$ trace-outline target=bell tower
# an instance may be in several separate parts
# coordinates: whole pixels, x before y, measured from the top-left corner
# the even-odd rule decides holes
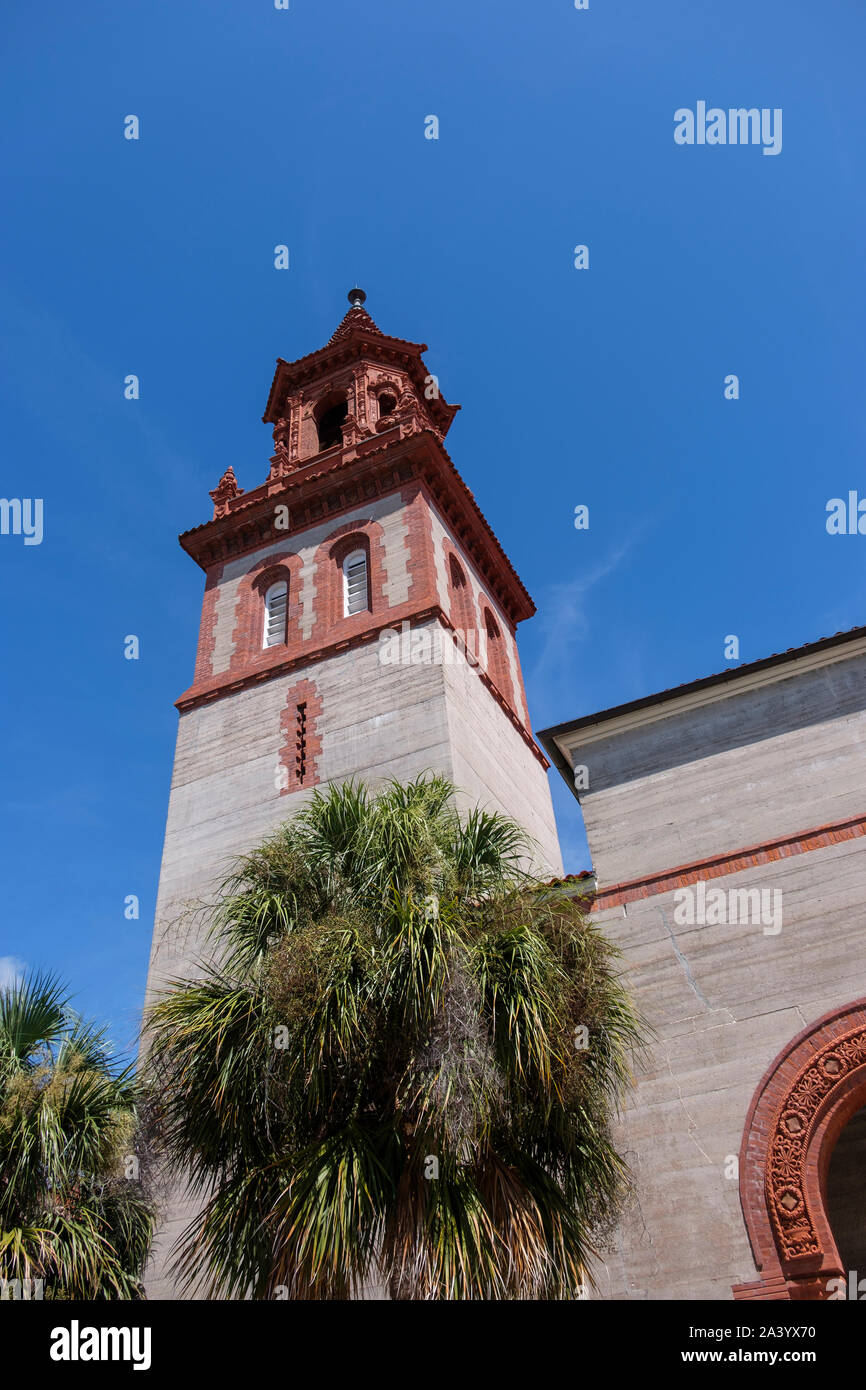
[[[197,906],[210,897],[233,856],[252,848],[322,783],[358,777],[372,784],[437,771],[455,783],[462,802],[505,812],[524,826],[537,847],[535,864],[546,877],[562,872],[544,756],[532,737],[515,636],[517,626],[535,607],[443,445],[458,406],[447,404],[421,358],[426,346],[382,334],[364,307],[365,293],[354,288],[350,308],[326,346],[291,363],[278,359],[263,419],[273,427],[274,446],[266,481],[244,492],[229,465],[212,494],[213,517],[179,537],[182,546],[204,571],[206,582],[193,684],[176,701],[180,714],[147,990],[152,999],[167,979],[188,974],[204,946]],[[152,1257],[149,1296],[173,1297],[165,1257],[195,1209],[176,1193]]]
[[[348,311],[326,346],[291,363],[278,359],[263,419],[274,429],[268,477],[251,491],[242,490],[230,465],[212,493],[213,517],[179,537],[206,577],[194,681],[177,702],[180,716],[148,988],[152,994],[164,978],[184,973],[197,947],[188,907],[208,895],[232,856],[253,846],[323,782],[359,777],[371,783],[438,770],[454,782],[465,805],[480,803],[519,820],[537,845],[537,866],[548,876],[562,871],[543,754],[532,737],[515,636],[517,624],[534,613],[534,605],[445,449],[444,439],[459,407],[447,403],[422,359],[425,346],[382,334],[364,307],[364,291],[352,289]]]

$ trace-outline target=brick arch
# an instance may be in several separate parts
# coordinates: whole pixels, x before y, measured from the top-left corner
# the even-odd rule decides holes
[[[327,536],[317,549],[314,559],[315,569],[315,618],[312,635],[323,641],[344,637],[348,638],[369,627],[371,613],[375,616],[387,609],[388,603],[384,590],[386,579],[384,531],[378,520],[343,523]],[[367,551],[370,610],[347,617],[343,615],[343,588],[342,565],[345,558],[353,550],[363,548]]]
[[[794,1038],[776,1057],[757,1087],[746,1120],[740,1156],[740,1199],[756,1265],[763,1277],[754,1283],[734,1286],[734,1298],[826,1299],[828,1281],[845,1275],[825,1207],[826,1178],[833,1149],[848,1120],[866,1103],[866,997],[823,1015]]]
[[[380,400],[383,395],[389,395],[393,397],[396,411],[399,404],[400,398],[404,389],[404,381],[394,376],[384,376],[368,384],[368,394],[375,400],[377,409],[377,419],[381,418],[379,414]]]
[[[447,588],[450,615],[454,626],[468,632],[475,632],[478,626],[478,615],[467,564],[447,537],[442,539],[442,546],[444,551]],[[458,566],[463,578],[462,588],[454,584],[453,565]],[[474,649],[478,651],[477,636]]]
[[[255,563],[239,582],[235,603],[235,623],[233,631],[233,649],[229,671],[250,670],[259,665],[265,667],[296,653],[301,645],[300,617],[300,574],[302,559],[297,553],[283,552],[266,556]],[[264,613],[264,596],[268,588],[280,579],[286,580],[288,587],[288,600],[286,642],[269,648],[262,648],[262,628]]]
[[[484,633],[487,657],[487,672],[488,676],[510,709],[514,710],[515,703],[510,671],[510,665],[505,626],[503,620],[497,613],[489,599],[481,591],[478,601],[480,620]]]

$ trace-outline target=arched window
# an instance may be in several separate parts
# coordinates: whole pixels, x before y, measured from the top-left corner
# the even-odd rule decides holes
[[[318,433],[318,443],[320,452],[342,443],[342,426],[347,417],[348,407],[346,398],[338,393],[331,393],[319,404],[315,416]]]
[[[280,580],[270,586],[265,593],[264,602],[264,623],[262,647],[266,648],[282,644],[286,641],[286,632],[288,597],[288,583],[284,580]]]
[[[448,556],[452,611],[452,617],[456,627],[463,630],[465,642],[472,647],[473,652],[478,655],[480,646],[477,631],[477,620],[474,603],[465,572],[457,559],[452,553]]]
[[[379,418],[383,418],[388,416],[393,413],[396,408],[396,399],[392,393],[383,393],[378,398]]]
[[[484,614],[487,644],[488,673],[502,695],[507,699],[511,698],[510,680],[507,654],[500,630],[490,610],[485,608]]]
[[[369,608],[367,555],[364,549],[353,550],[344,560],[342,567],[343,573],[344,617],[356,614]]]

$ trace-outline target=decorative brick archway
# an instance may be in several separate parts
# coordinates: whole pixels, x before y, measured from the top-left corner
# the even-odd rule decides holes
[[[845,1275],[825,1208],[826,1176],[834,1145],[851,1116],[866,1103],[866,998],[825,1014],[793,1039],[772,1064],[757,1087],[746,1121],[740,1156],[740,1198],[756,1265],[762,1274],[758,1281],[733,1286],[735,1299],[826,1299],[828,1281]]]

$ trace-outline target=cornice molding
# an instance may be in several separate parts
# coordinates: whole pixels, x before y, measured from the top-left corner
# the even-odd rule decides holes
[[[732,668],[729,681],[709,684],[703,689],[667,695],[656,703],[612,717],[587,722],[575,730],[551,731],[553,739],[564,757],[608,737],[619,736],[679,715],[717,704],[722,701],[846,660],[866,654],[866,636],[844,643],[840,643],[798,656],[795,652],[788,660],[780,660],[762,670],[747,672],[738,677],[736,668]]]
[[[422,430],[402,438],[373,435],[346,449],[338,446],[301,467],[239,497],[230,512],[183,533],[179,538],[181,546],[206,572],[215,564],[236,560],[273,542],[288,539],[373,499],[396,493],[415,480],[423,483],[436,506],[475,565],[513,626],[536,613],[535,606],[487,521],[434,431]],[[289,508],[289,527],[277,531],[272,524],[276,508],[282,504]]]

